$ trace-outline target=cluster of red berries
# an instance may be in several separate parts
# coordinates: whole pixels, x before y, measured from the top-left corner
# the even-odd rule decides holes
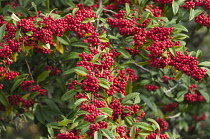
[[[207,116],[206,117],[206,113],[204,113],[200,116],[193,115],[192,118],[193,120],[198,121],[206,120]]]
[[[176,79],[174,77],[170,77],[165,75],[163,77],[162,75],[162,80],[164,83],[168,83],[168,80],[174,81]]]
[[[108,123],[104,121],[100,121],[100,122],[94,124],[90,124],[89,128],[90,130],[88,134],[91,136],[94,136],[94,133],[102,128],[107,129],[108,129]]]
[[[146,136],[146,139],[156,139],[157,137],[155,136],[157,136],[161,139],[168,139],[168,136],[165,134],[161,134],[151,133],[150,135]]]
[[[66,133],[62,133],[57,135],[56,138],[57,139],[80,139],[80,137],[79,136],[75,136],[73,132],[70,132]]]
[[[201,102],[205,102],[206,100],[205,99],[198,90],[197,91],[196,89],[194,94],[188,93],[186,94],[184,98],[186,102],[192,104],[190,103]]]
[[[145,88],[149,91],[156,91],[159,87],[155,85],[151,84],[146,84]]]
[[[163,106],[163,110],[166,112],[171,112],[175,110],[178,106],[178,104],[176,103],[170,102],[170,104]]]
[[[53,76],[57,75],[61,73],[61,69],[60,71],[57,67],[55,68],[51,67],[53,66],[46,65],[45,70],[47,71],[51,71],[49,75],[52,76]]]
[[[172,0],[154,0],[152,1],[158,3],[163,4],[170,4],[174,1]]]
[[[33,85],[34,81],[32,80],[26,80],[28,81],[23,81],[20,85],[21,89],[23,90],[27,90]]]
[[[8,98],[9,103],[14,106],[17,106],[19,104],[21,97],[20,99],[20,95],[10,95]]]
[[[161,118],[156,119],[154,120],[159,124],[160,128],[160,131],[156,131],[159,132],[161,133],[163,130],[167,130],[168,128],[168,122]]]

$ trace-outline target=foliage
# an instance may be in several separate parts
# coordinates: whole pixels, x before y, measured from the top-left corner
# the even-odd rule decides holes
[[[210,100],[208,90],[209,61],[197,62],[202,56],[202,50],[189,51],[186,45],[187,38],[190,38],[185,20],[190,21],[197,25],[196,30],[200,30],[201,26],[209,28],[210,26],[206,10],[210,9],[207,2],[196,0],[192,1],[184,0],[107,0],[101,1],[87,0],[79,1],[75,0],[69,1],[62,0],[44,1],[21,0],[17,1],[1,1],[0,32],[0,40],[1,44],[0,55],[1,64],[0,69],[0,117],[1,131],[4,131],[7,124],[12,124],[19,130],[28,119],[33,120],[40,128],[44,128],[42,138],[70,139],[89,138],[100,139],[105,138],[112,139],[117,138],[136,139],[172,139],[181,137],[186,138],[209,137],[207,133],[209,124],[205,122],[207,116],[208,104]]]

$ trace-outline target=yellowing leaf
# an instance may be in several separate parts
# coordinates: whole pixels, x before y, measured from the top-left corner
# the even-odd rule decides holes
[[[26,99],[30,94],[30,93],[28,93],[26,94],[21,98]]]
[[[89,36],[93,34],[92,33],[86,33],[85,36]]]
[[[12,54],[13,61],[16,62],[17,60],[17,52],[16,52]]]
[[[75,73],[81,76],[86,76],[87,74],[88,73],[82,72],[75,71]]]
[[[64,48],[62,44],[60,42],[56,41],[55,46],[57,51],[58,50],[62,55],[64,52]]]
[[[14,108],[14,106],[8,106],[10,107],[6,107],[6,116],[9,116],[13,110]]]

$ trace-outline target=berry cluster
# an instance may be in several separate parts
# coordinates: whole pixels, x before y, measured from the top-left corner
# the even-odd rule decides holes
[[[151,84],[146,84],[145,88],[149,91],[156,91],[159,87],[155,85]]]
[[[174,1],[172,0],[154,0],[152,1],[158,3],[163,4],[170,4]]]
[[[168,128],[168,122],[161,118],[157,118],[159,119],[155,119],[157,123],[158,123],[160,127],[160,131],[158,132],[163,132],[161,131],[169,129]]]
[[[164,83],[168,83],[168,80],[170,80],[174,81],[176,79],[174,77],[170,77],[165,75],[163,77],[162,75],[162,80]]]
[[[206,100],[205,99],[197,89],[194,94],[188,93],[186,94],[184,98],[186,102],[192,104],[190,103],[201,102],[205,102]]]
[[[161,134],[151,133],[150,135],[146,136],[146,139],[156,139],[156,135],[157,136],[161,139],[168,139],[168,136],[165,134]]]
[[[73,132],[70,132],[66,133],[62,133],[57,135],[56,138],[57,139],[80,139],[80,137],[79,136],[75,136]]]
[[[49,75],[52,76],[53,76],[57,75],[61,73],[61,72],[62,71],[57,68],[53,68],[52,66],[46,65],[45,70],[47,71],[51,71]]]
[[[206,113],[204,113],[200,116],[193,115],[192,118],[193,120],[198,121],[206,120],[207,116],[206,117]]]
[[[179,104],[175,103],[170,102],[170,104],[163,106],[163,110],[166,112],[171,112],[175,110],[178,106],[178,105]]]

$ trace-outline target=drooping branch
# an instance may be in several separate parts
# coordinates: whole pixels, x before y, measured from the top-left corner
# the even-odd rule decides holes
[[[136,63],[132,63],[134,64],[144,71],[149,72],[150,72],[150,71],[142,66],[141,66]]]

